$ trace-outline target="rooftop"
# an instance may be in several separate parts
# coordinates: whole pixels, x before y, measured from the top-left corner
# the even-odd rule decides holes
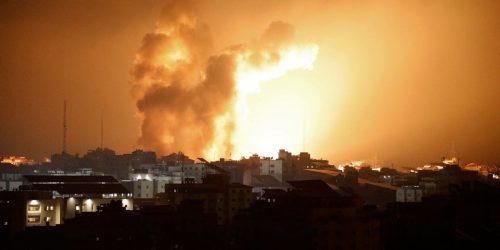
[[[88,175],[90,176],[80,175],[76,175],[72,176],[68,175],[25,175],[24,177],[30,182],[34,184],[37,183],[119,183],[117,179],[112,176],[96,176]]]
[[[124,194],[130,192],[112,176],[60,176],[38,175],[24,175],[29,184],[22,187],[24,190],[47,191],[55,191],[62,195],[67,194],[69,195],[74,194],[90,194],[94,195],[103,194]]]

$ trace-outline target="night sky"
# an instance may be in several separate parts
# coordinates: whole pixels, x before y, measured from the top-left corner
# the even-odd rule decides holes
[[[197,24],[187,23],[199,34],[201,28],[210,41],[192,40],[201,43],[188,48],[204,50],[197,65],[210,77],[210,56],[222,56],[232,46],[246,44],[253,52],[282,40],[292,44],[313,44],[319,48],[312,69],[291,70],[284,75],[260,84],[259,90],[247,96],[248,112],[244,122],[235,123],[235,127],[245,128],[250,136],[229,136],[232,145],[229,153],[234,159],[254,153],[269,154],[283,148],[295,153],[304,150],[335,163],[376,158],[384,164],[421,165],[430,161],[438,161],[449,153],[452,143],[463,163],[473,162],[489,164],[500,164],[500,32],[500,1],[451,1],[201,1],[189,15]],[[67,100],[68,152],[81,154],[100,145],[101,114],[104,118],[104,146],[125,154],[136,148],[206,153],[206,147],[194,150],[183,144],[175,144],[179,149],[147,142],[141,135],[148,133],[154,137],[156,131],[144,131],[144,108],[134,93],[137,56],[144,52],[146,35],[176,23],[168,19],[174,12],[165,11],[165,1],[0,1],[0,135],[0,155],[22,155],[39,160],[62,149],[63,101]],[[289,26],[294,32],[294,38],[266,36],[267,31],[286,34]],[[191,136],[199,128],[189,124],[193,119],[181,119],[190,130],[178,136]],[[231,98],[218,106],[214,104],[218,99],[206,99],[204,103],[210,102],[216,108],[234,104]],[[200,95],[189,91],[185,98],[197,100]],[[162,79],[176,80],[170,76]],[[171,122],[170,118],[159,122]]]

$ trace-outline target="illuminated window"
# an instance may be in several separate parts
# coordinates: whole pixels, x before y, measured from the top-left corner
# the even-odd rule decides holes
[[[51,221],[51,217],[45,217],[45,222],[50,222]]]
[[[40,209],[40,205],[28,205],[28,212],[38,212]]]
[[[28,216],[27,218],[27,222],[30,224],[39,224],[40,222],[40,216]]]
[[[78,205],[76,205],[75,209],[76,211],[80,211],[80,206]]]

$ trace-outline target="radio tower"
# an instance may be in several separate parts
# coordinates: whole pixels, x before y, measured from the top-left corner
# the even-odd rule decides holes
[[[66,108],[67,104],[66,100],[64,100],[63,117],[63,148],[62,152],[65,153],[66,153],[66,147],[67,129],[66,111]]]
[[[101,133],[100,144],[100,148],[103,149],[104,149],[103,147],[104,131],[104,124],[103,119],[103,115],[101,112]]]

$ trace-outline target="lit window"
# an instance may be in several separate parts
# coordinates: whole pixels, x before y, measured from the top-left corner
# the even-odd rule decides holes
[[[54,206],[50,206],[48,204],[45,208],[45,211],[53,211],[54,210]]]
[[[27,222],[30,224],[39,224],[40,222],[40,216],[28,216],[27,218]]]
[[[80,211],[80,206],[78,204],[75,208],[76,211]]]
[[[28,212],[38,212],[40,209],[40,205],[28,205]]]

